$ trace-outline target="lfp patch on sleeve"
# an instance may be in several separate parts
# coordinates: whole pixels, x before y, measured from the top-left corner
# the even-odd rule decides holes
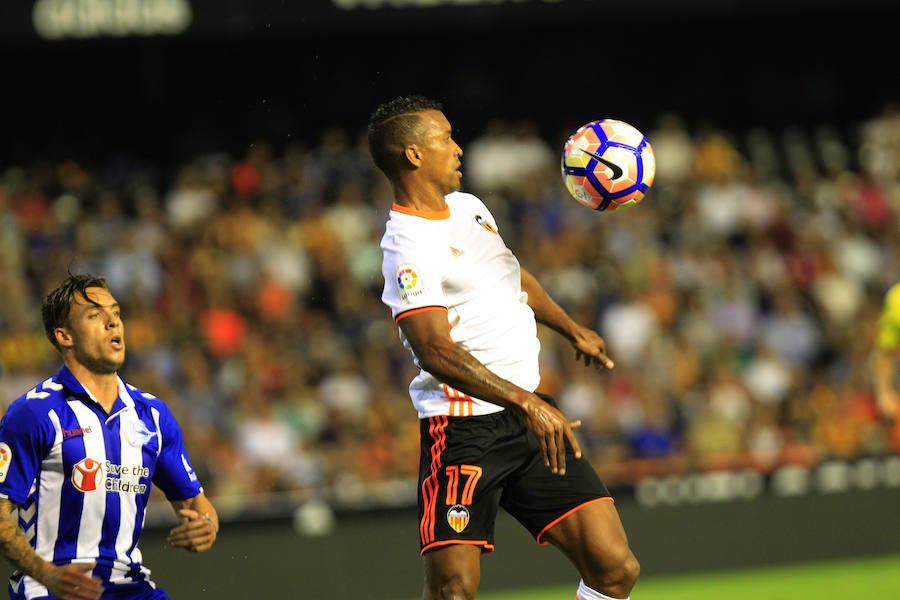
[[[405,304],[413,303],[416,299],[424,294],[424,289],[421,277],[418,274],[415,265],[405,263],[400,266],[397,271],[396,282],[401,302]]]
[[[9,445],[4,442],[0,442],[0,482],[5,482],[12,458],[12,451]]]

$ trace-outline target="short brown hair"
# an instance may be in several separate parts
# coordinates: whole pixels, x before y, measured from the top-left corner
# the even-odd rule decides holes
[[[97,304],[87,296],[86,288],[97,287],[109,290],[108,284],[104,278],[87,274],[71,274],[53,290],[45,296],[42,302],[42,316],[45,335],[52,344],[59,349],[56,339],[55,330],[60,327],[65,327],[68,323],[69,317],[74,300],[77,294],[86,301],[92,304]]]

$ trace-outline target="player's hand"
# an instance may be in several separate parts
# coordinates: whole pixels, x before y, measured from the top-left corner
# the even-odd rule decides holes
[[[185,508],[178,511],[178,515],[182,523],[170,530],[167,541],[172,547],[183,548],[192,552],[202,552],[210,549],[215,541],[217,536],[216,527],[212,520],[195,510]]]
[[[600,366],[610,369],[614,367],[614,362],[607,356],[605,341],[598,333],[588,328],[579,326],[571,342],[576,350],[576,360],[583,360],[585,366]]]
[[[39,579],[55,598],[62,600],[99,600],[104,590],[102,581],[90,574],[96,563],[73,563],[59,566],[50,564]]]
[[[582,452],[573,430],[581,426],[581,421],[570,421],[556,408],[534,394],[533,401],[523,406],[526,418],[526,424],[536,437],[540,445],[544,463],[555,474],[564,475],[566,471],[566,442],[572,447],[576,458],[581,458]]]

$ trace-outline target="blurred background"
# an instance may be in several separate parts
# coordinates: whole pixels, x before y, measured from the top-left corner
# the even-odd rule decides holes
[[[491,206],[507,244],[564,307],[604,335],[617,368],[607,374],[583,369],[563,341],[542,331],[543,390],[556,396],[569,417],[583,419],[582,446],[615,495],[646,574],[900,551],[900,428],[877,417],[869,362],[880,302],[888,286],[900,278],[900,58],[895,39],[898,4],[872,0],[684,1],[494,0],[22,0],[0,5],[0,409],[58,369],[59,357],[43,336],[38,308],[42,296],[72,269],[105,275],[124,308],[130,349],[122,377],[166,400],[182,423],[193,462],[224,523],[216,550],[188,560],[161,544],[173,516],[160,497],[149,517],[144,556],[162,584],[180,597],[238,598],[296,591],[297,597],[328,598],[366,582],[369,598],[415,597],[420,591],[414,507],[418,428],[406,389],[413,372],[382,302],[379,240],[392,195],[365,149],[364,126],[375,105],[400,94],[421,93],[442,100],[464,154],[464,185]],[[598,118],[625,119],[647,134],[657,154],[657,182],[640,206],[614,213],[593,213],[567,196],[558,171],[563,141],[579,125]],[[501,519],[497,553],[485,559],[485,590],[532,582],[574,580],[567,563]]]

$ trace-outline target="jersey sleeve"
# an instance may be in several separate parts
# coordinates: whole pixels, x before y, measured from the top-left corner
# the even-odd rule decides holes
[[[415,235],[402,231],[394,231],[390,236],[386,236],[382,244],[383,257],[382,270],[385,282],[382,300],[390,309],[394,319],[407,312],[428,307],[447,308],[447,303],[442,284],[445,261],[435,250],[441,246],[433,243],[422,243],[422,234]]]
[[[900,347],[900,284],[894,284],[886,294],[879,319],[876,340],[876,344],[879,349],[886,351],[892,351]]]
[[[155,408],[160,411],[159,420],[160,431],[162,437],[160,454],[153,478],[153,483],[162,490],[168,500],[172,501],[192,498],[202,491],[202,487],[192,466],[185,448],[181,429],[174,416],[165,404],[161,402]]]
[[[27,398],[21,398],[10,406],[0,422],[0,495],[18,504],[25,504],[40,469],[41,464],[53,442],[53,427],[48,417],[41,418],[30,405]]]

